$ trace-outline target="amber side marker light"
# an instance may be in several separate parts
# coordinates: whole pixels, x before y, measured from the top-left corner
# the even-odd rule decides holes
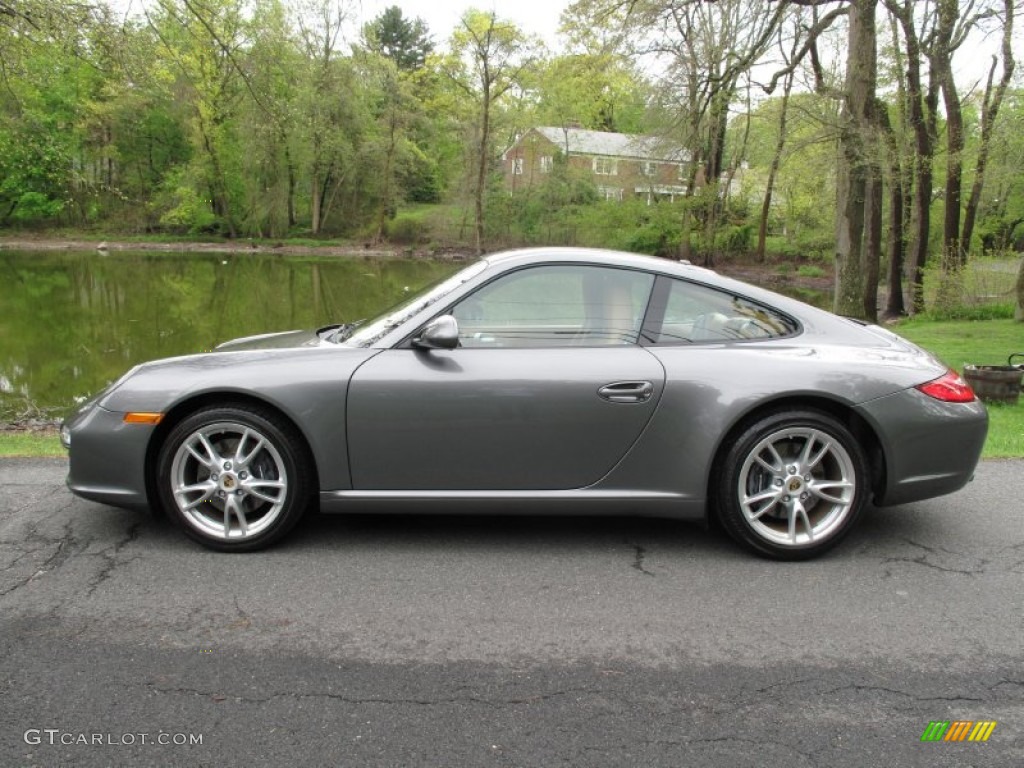
[[[164,414],[160,413],[144,412],[129,412],[124,415],[123,422],[131,424],[144,424],[155,425],[159,424],[162,419]]]
[[[945,402],[963,403],[976,401],[976,395],[966,381],[954,371],[950,369],[946,374],[934,380],[917,386],[916,389],[933,398]]]

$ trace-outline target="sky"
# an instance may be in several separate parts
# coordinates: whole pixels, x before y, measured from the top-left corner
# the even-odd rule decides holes
[[[570,4],[570,0],[519,0],[499,2],[492,0],[462,0],[455,2],[448,0],[361,0],[362,11],[360,15],[364,23],[376,17],[388,6],[397,5],[402,9],[403,15],[411,18],[420,17],[425,21],[438,48],[444,44],[465,10],[472,7],[485,11],[495,11],[499,18],[511,20],[526,32],[539,36],[551,47],[556,41],[560,14]]]

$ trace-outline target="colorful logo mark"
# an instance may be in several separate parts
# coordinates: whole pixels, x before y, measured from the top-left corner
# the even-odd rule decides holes
[[[919,739],[923,742],[936,742],[940,741],[955,742],[969,741],[974,742],[983,742],[988,740],[997,725],[997,721],[930,721]]]

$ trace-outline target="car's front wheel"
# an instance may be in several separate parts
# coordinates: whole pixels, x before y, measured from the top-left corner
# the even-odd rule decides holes
[[[787,410],[766,415],[747,426],[729,448],[719,468],[717,488],[719,517],[725,529],[734,539],[761,554],[780,559],[794,560],[814,557],[835,546],[852,528],[867,501],[869,472],[863,450],[846,426],[829,414],[809,410]]]
[[[208,547],[222,551],[249,551],[265,547],[283,537],[298,521],[308,504],[312,483],[303,443],[293,428],[276,414],[264,409],[240,405],[202,408],[173,427],[159,453],[156,477],[160,501],[171,518],[192,538]]]

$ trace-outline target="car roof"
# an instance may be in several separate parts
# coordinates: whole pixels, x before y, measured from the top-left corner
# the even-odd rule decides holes
[[[760,303],[786,313],[798,319],[805,332],[828,328],[831,332],[850,333],[854,326],[850,321],[796,299],[750,283],[721,275],[709,269],[670,259],[606,249],[578,247],[531,247],[498,252],[482,257],[487,264],[504,267],[548,263],[575,263],[598,264],[614,267],[637,269],[695,281]]]
[[[608,249],[573,247],[535,247],[509,250],[486,255],[483,260],[494,265],[516,262],[527,263],[546,261],[573,263],[581,262],[606,264],[610,266],[628,267],[682,276],[686,275],[708,277],[715,274],[713,271],[684,262],[674,261],[669,259]]]

